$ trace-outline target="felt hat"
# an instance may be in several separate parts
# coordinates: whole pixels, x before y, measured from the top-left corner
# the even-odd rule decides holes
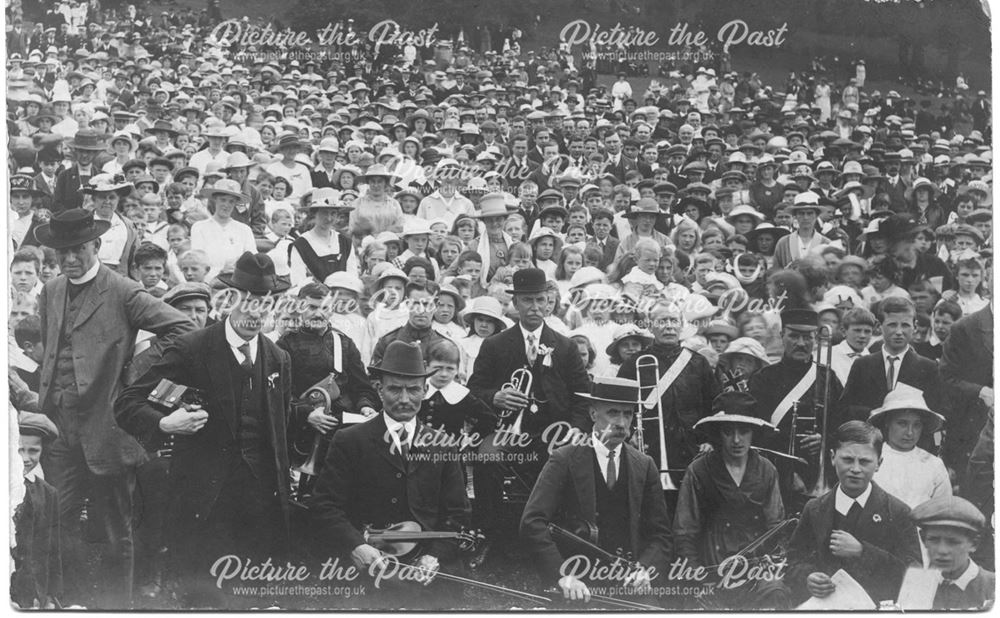
[[[412,378],[425,378],[436,373],[437,369],[428,371],[425,365],[420,345],[416,343],[411,343],[395,340],[388,345],[381,362],[378,366],[369,366],[369,371],[374,378],[383,375],[391,375]]]
[[[111,226],[110,221],[96,220],[92,211],[79,208],[64,211],[53,215],[48,223],[40,225],[35,231],[35,237],[41,245],[56,249],[62,249],[77,246],[97,238],[109,230]]]
[[[247,251],[236,262],[232,273],[220,274],[217,278],[229,287],[259,295],[263,295],[285,291],[290,287],[290,283],[279,279],[275,272],[275,266],[271,258],[263,253],[255,254]]]

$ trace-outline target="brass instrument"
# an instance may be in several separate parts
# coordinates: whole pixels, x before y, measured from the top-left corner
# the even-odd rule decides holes
[[[807,435],[819,433],[821,437],[819,455],[819,470],[816,482],[807,495],[817,497],[828,492],[830,488],[826,478],[827,472],[827,453],[828,413],[831,388],[833,331],[830,325],[820,325],[817,338],[816,361],[818,367],[824,366],[820,361],[823,357],[823,347],[826,346],[825,355],[825,370],[822,382],[822,391],[813,387],[813,416],[801,416],[798,412],[799,401],[793,402],[789,454],[796,457],[802,457],[798,452],[798,439]],[[800,430],[799,421],[808,424]]]
[[[638,396],[639,412],[635,425],[635,436],[636,448],[641,452],[645,453],[647,447],[644,434],[644,423],[655,421],[658,430],[659,454],[658,460],[662,488],[666,491],[678,490],[670,475],[666,445],[664,416],[662,404],[662,395],[659,391],[659,361],[653,354],[646,354],[636,358],[636,376],[638,384]],[[654,377],[654,384],[644,387],[642,383],[642,369],[652,369]],[[643,394],[644,388],[653,390],[655,394],[655,404],[647,404]],[[647,416],[646,411],[655,405],[657,412],[655,416]]]
[[[293,432],[293,438],[289,452],[291,470],[298,473],[298,477],[294,485],[293,492],[295,499],[302,500],[310,493],[315,479],[323,445],[329,439],[329,435],[322,434],[307,425]],[[335,415],[334,404],[341,395],[339,387],[335,382],[336,374],[332,373],[325,378],[305,391],[300,398],[300,402],[308,406],[312,410],[321,410],[328,415]],[[342,415],[336,414],[339,420]]]
[[[537,413],[539,409],[537,401],[532,396],[533,375],[526,367],[514,370],[509,381],[501,386],[500,390],[512,389],[517,391],[524,395],[530,402],[527,408],[529,412],[533,414]],[[523,415],[524,409],[507,409],[498,411],[498,416],[501,421],[508,419],[517,413],[519,420]]]

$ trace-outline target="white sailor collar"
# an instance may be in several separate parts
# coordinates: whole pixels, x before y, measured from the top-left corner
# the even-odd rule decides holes
[[[431,398],[435,393],[440,392],[445,401],[452,405],[456,405],[470,393],[468,388],[456,382],[452,381],[442,389],[439,389],[429,383],[427,392],[424,398],[426,400]]]

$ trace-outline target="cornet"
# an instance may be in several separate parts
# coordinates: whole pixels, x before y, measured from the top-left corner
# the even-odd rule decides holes
[[[636,358],[636,377],[639,384],[638,393],[639,414],[636,419],[636,448],[645,454],[647,446],[644,435],[644,423],[655,421],[658,433],[659,451],[659,468],[662,488],[669,491],[678,489],[670,476],[666,446],[664,416],[662,404],[662,395],[659,391],[659,361],[654,355],[646,354]],[[642,383],[642,370],[651,368],[654,378],[654,384],[644,387]],[[651,389],[655,397],[655,404],[647,404],[647,398],[643,397],[643,389]],[[655,416],[646,416],[646,410],[652,409],[655,405],[657,412]]]

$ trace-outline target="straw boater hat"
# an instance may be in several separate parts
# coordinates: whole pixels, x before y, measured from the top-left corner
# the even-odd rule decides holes
[[[648,198],[639,199],[623,216],[631,220],[641,214],[652,214],[658,216],[665,216],[669,213],[660,210],[659,205],[654,199]]]
[[[376,366],[369,366],[369,372],[376,378],[385,375],[391,375],[412,378],[426,378],[436,373],[437,369],[427,371],[419,344],[395,340],[388,345],[380,365]]]
[[[718,429],[727,424],[738,424],[751,427],[755,429],[761,429],[776,430],[772,424],[756,416],[757,401],[749,393],[733,391],[719,394],[713,402],[713,415],[703,418],[694,424],[695,428],[701,427],[705,429]]]
[[[598,376],[593,379],[591,393],[576,393],[577,395],[590,401],[635,406],[639,406],[639,383],[635,380],[605,376]]]
[[[922,391],[904,383],[900,383],[885,396],[882,406],[871,411],[868,419],[871,424],[879,426],[888,421],[888,413],[895,411],[911,411],[919,413],[923,419],[925,432],[932,433],[941,428],[945,420],[943,416],[930,410],[925,401]]]
[[[341,192],[330,187],[317,188],[312,191],[312,197],[307,206],[301,207],[309,210],[318,209],[355,210],[355,205],[343,202]]]
[[[806,191],[800,193],[795,196],[793,203],[788,209],[793,215],[800,211],[809,210],[813,210],[819,213],[822,209],[819,203],[820,196],[814,192],[810,191]]]
[[[480,210],[468,216],[477,219],[483,219],[493,217],[505,217],[509,215],[506,205],[506,200],[502,193],[491,193],[486,195],[480,200],[479,207]]]
[[[398,181],[399,177],[392,173],[382,164],[374,164],[369,167],[366,172],[359,177],[362,182],[366,182],[373,178],[381,177],[386,179],[387,183],[391,185]]]
[[[55,249],[74,247],[98,238],[110,229],[111,222],[94,219],[94,212],[82,209],[71,209],[53,215],[48,223],[40,225],[35,231],[35,237],[41,245]]]
[[[275,267],[271,258],[263,253],[254,254],[247,251],[237,260],[232,273],[219,274],[217,278],[228,287],[258,295],[283,292],[290,287],[290,283],[281,280],[275,273]]]

